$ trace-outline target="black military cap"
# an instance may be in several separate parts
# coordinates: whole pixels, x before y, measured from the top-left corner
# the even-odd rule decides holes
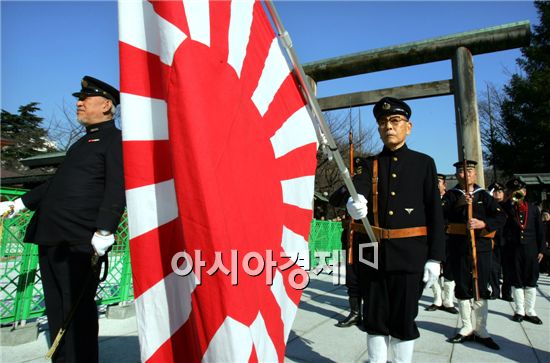
[[[81,82],[81,91],[73,93],[73,96],[79,98],[83,96],[101,96],[110,99],[116,107],[120,102],[120,94],[118,90],[110,85],[104,82],[92,77],[88,76],[84,76]]]
[[[514,178],[510,180],[506,183],[507,190],[508,189],[514,191],[524,188],[526,188],[527,184],[518,178]]]
[[[491,184],[486,188],[490,191],[498,191],[506,189],[504,188],[506,187],[502,184],[498,182],[495,182]]]
[[[473,160],[470,160],[466,159],[466,167],[475,167],[477,164],[477,162]],[[453,164],[454,167],[458,169],[463,167],[464,163],[464,161],[462,160]]]
[[[374,116],[376,120],[383,116],[398,114],[404,115],[408,120],[412,113],[411,108],[404,102],[398,99],[391,97],[384,97],[377,102],[374,106],[373,111]]]
[[[446,179],[446,175],[438,173],[437,176],[438,179],[442,179],[444,182]]]

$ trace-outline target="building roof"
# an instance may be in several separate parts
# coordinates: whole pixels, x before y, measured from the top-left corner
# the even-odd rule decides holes
[[[517,177],[528,185],[550,185],[550,173],[529,173],[527,174],[514,174],[514,177]]]
[[[19,160],[22,164],[30,168],[33,168],[49,166],[58,166],[64,159],[67,152],[63,151],[61,152],[57,152],[47,153],[41,154]]]
[[[14,177],[22,176],[22,174],[18,172],[11,170],[5,169],[4,167],[0,167],[1,177],[1,178]]]

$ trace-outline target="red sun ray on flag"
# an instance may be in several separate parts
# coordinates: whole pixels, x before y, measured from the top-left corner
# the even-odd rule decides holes
[[[153,362],[184,361],[283,361],[286,343],[298,306],[306,273],[285,256],[307,255],[307,240],[311,221],[317,142],[315,130],[304,101],[261,3],[253,0],[217,1],[199,1],[195,0],[146,2],[121,0],[119,4],[119,20],[123,145],[134,289],[142,361]]]

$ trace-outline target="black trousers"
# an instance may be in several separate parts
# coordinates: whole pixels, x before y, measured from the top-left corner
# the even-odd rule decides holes
[[[408,273],[388,272],[368,268],[368,275],[361,275],[361,281],[363,289],[364,299],[363,311],[365,331],[369,334],[391,336],[403,340],[413,340],[420,336],[415,320],[418,313],[418,303],[424,286],[421,273],[415,274]]]
[[[361,297],[361,294],[359,278],[359,251],[358,245],[359,241],[355,240],[352,247],[353,263],[349,264],[347,263],[348,259],[347,255],[349,251],[348,246],[348,231],[344,230],[341,236],[342,247],[346,253],[344,255],[346,258],[346,281],[345,281],[347,289],[348,296],[353,298],[357,298]]]
[[[501,251],[500,246],[495,246],[492,257],[492,261],[490,277],[490,284],[492,292],[492,297],[496,298],[500,297],[500,282],[499,282],[501,270]]]
[[[512,278],[513,272],[513,256],[514,252],[512,247],[508,244],[501,247],[501,264],[503,279],[503,283],[501,287],[501,293],[502,297],[511,297]]]
[[[532,243],[524,244],[515,244],[511,246],[513,250],[511,263],[512,267],[511,279],[511,285],[516,288],[527,288],[536,287],[539,276],[539,264],[537,259],[538,253],[538,249],[536,243],[533,241]]]
[[[453,281],[454,281],[454,278],[452,266],[451,250],[449,245],[449,241],[447,239],[446,244],[446,260],[443,264],[443,276],[446,280]]]
[[[453,259],[452,266],[456,284],[455,287],[455,295],[457,299],[464,300],[474,298],[472,271],[472,260],[470,255],[463,255],[461,256],[457,256]],[[477,251],[477,262],[478,282],[479,294],[482,299],[489,299],[491,294],[489,287],[492,259],[492,251]]]
[[[99,281],[99,272],[92,269],[91,263],[92,249],[91,243],[77,245],[62,244],[55,246],[39,246],[39,262],[45,298],[46,314],[48,318],[50,337],[52,343],[73,306],[81,299],[69,325],[53,357],[53,362],[73,362],[78,363],[98,361],[98,318],[95,297]]]

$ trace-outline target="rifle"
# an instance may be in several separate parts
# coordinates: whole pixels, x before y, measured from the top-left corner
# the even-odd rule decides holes
[[[353,223],[353,219],[350,216],[348,227],[348,232],[347,237],[348,241],[347,262],[351,266],[353,263],[353,247],[352,249],[353,243],[353,231],[350,225]],[[349,139],[349,165],[350,175],[353,176],[354,174],[354,161],[353,163],[354,156],[353,133],[350,124]]]
[[[468,229],[469,233],[468,235],[472,252],[472,274],[473,286],[474,298],[476,301],[480,300],[479,287],[478,279],[477,256],[475,233],[474,229]],[[462,146],[463,167],[464,173],[464,189],[465,195],[469,193],[468,189],[469,183],[468,184],[467,161],[465,155],[464,146]],[[467,204],[467,213],[468,219],[466,225],[473,217],[473,193],[470,199]]]

